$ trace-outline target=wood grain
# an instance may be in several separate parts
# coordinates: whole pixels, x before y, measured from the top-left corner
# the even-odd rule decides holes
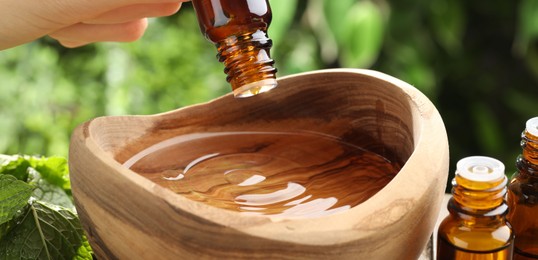
[[[448,172],[448,143],[442,119],[432,103],[415,88],[397,79],[375,71],[348,69],[336,69],[293,75],[279,80],[279,87],[267,93],[247,99],[234,99],[230,94],[207,103],[151,116],[130,116],[97,118],[78,127],[73,134],[70,151],[70,163],[72,190],[80,218],[99,259],[220,259],[225,258],[262,259],[416,259],[430,236],[437,218]],[[121,166],[124,162],[140,151],[161,141],[180,135],[205,132],[248,131],[290,131],[311,131],[339,137],[345,142],[358,145],[404,165],[400,172],[380,191],[369,199],[345,212],[324,217],[275,221],[263,216],[247,216],[194,201],[177,194]]]

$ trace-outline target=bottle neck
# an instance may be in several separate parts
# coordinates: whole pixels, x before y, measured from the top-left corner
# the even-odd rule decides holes
[[[538,176],[538,137],[535,136],[526,131],[522,132],[522,142],[521,140],[522,154],[518,159],[516,163],[520,172],[525,172],[534,176]]]
[[[458,212],[460,214],[465,214],[471,216],[484,216],[488,217],[505,215],[507,208],[504,199],[507,189],[507,177],[505,176],[497,180],[489,182],[481,182],[469,180],[457,175],[452,182],[453,187],[452,191],[453,197],[449,206],[449,210]]]
[[[266,32],[261,30],[256,31],[242,34],[243,35],[232,35],[223,40],[216,43],[218,53],[217,58],[226,66],[224,71],[227,75],[227,81],[231,84],[235,97],[245,97],[255,95],[269,90],[276,87],[276,70],[274,67],[274,62],[270,57],[270,49],[272,46],[272,41],[267,36]]]

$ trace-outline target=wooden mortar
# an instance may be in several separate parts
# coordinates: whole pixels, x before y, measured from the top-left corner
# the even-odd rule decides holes
[[[279,87],[267,93],[244,99],[234,99],[231,94],[206,103],[152,116],[121,116],[97,118],[77,127],[72,137],[69,157],[72,190],[79,216],[98,259],[317,259],[416,259],[431,235],[441,204],[447,180],[449,155],[447,137],[442,119],[433,104],[415,88],[397,79],[375,71],[352,69],[335,69],[318,71],[289,76],[279,80]],[[211,206],[185,198],[125,168],[121,165],[136,153],[160,141],[188,133],[231,131],[298,131],[305,130],[332,135],[404,164],[400,172],[381,190],[363,203],[344,212],[324,217],[275,220],[265,216],[250,216]]]

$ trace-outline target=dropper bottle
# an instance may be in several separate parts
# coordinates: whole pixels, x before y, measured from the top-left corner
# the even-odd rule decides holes
[[[272,14],[268,0],[191,0],[196,12],[201,30],[209,40],[216,45],[218,53],[217,57],[225,66],[225,72],[227,76],[227,80],[231,85],[235,97],[247,97],[268,91],[277,86],[276,75],[276,70],[273,66],[274,62],[270,57],[270,49],[273,43],[266,34],[272,18]]]
[[[490,157],[478,156],[472,156],[460,160],[457,164],[456,175],[452,182],[453,187],[452,192],[453,196],[449,201],[448,205],[449,215],[442,222],[438,230],[438,236],[437,259],[480,260],[490,260],[512,259],[514,238],[511,226],[505,219],[508,209],[504,199],[506,192],[507,178],[504,173],[504,165],[499,161]]]
[[[509,185],[507,198],[510,209],[508,216],[509,221],[513,226],[516,237],[515,240],[514,259],[538,259],[538,117],[534,117],[526,122],[526,128],[521,137],[522,154],[517,158],[516,165],[518,171],[513,177]]]

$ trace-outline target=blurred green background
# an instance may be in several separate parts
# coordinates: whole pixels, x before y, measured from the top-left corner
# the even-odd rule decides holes
[[[451,174],[457,159],[472,155],[485,155],[498,158],[506,164],[508,173],[514,172],[514,160],[520,152],[520,136],[526,120],[538,115],[538,1],[392,0],[270,0],[273,11],[273,21],[269,34],[274,41],[272,55],[281,76],[324,68],[343,67],[370,68],[395,76],[417,87],[433,101],[443,117],[448,131],[451,153]],[[67,156],[70,133],[76,125],[98,116],[132,114],[153,114],[212,99],[230,91],[221,64],[217,62],[215,48],[201,35],[190,3],[186,3],[178,14],[166,18],[152,19],[144,38],[134,43],[100,43],[76,49],[67,49],[48,38],[0,52],[0,153],[13,153]]]

